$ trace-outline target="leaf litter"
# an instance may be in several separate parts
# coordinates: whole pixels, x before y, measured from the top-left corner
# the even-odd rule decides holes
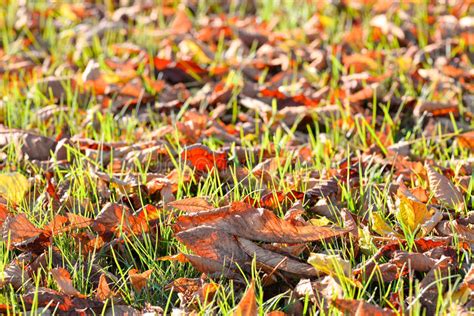
[[[474,231],[473,187],[473,122],[474,113],[473,56],[474,30],[472,2],[459,0],[447,4],[386,1],[308,1],[301,4],[307,11],[284,6],[280,8],[249,0],[230,7],[225,1],[209,6],[192,1],[161,3],[114,1],[107,5],[95,3],[7,3],[8,18],[1,19],[0,74],[2,80],[0,106],[0,219],[2,243],[0,272],[1,313],[48,311],[55,314],[169,314],[218,313],[240,315],[287,315],[316,314],[383,315],[468,313],[474,309],[473,263]]]

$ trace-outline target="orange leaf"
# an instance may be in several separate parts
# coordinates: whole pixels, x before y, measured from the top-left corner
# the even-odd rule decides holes
[[[101,274],[100,279],[99,277],[99,282],[96,293],[95,298],[100,301],[104,301],[111,297],[113,295],[112,291],[111,291],[106,279],[105,274]]]
[[[142,273],[138,273],[138,269],[131,269],[129,272],[130,283],[137,292],[139,292],[146,286],[147,282],[153,271],[152,269],[146,271]]]
[[[242,298],[233,314],[235,316],[251,316],[258,315],[258,310],[255,293],[255,283],[253,279],[249,287]]]
[[[474,131],[469,131],[471,132],[468,132],[458,135],[458,141],[461,146],[462,147],[466,148],[472,151],[474,151]]]
[[[215,167],[219,170],[223,170],[227,169],[227,155],[225,152],[221,153],[217,153],[212,151],[206,146],[199,144],[195,144],[197,145],[192,145],[185,148],[181,155],[182,159],[189,162],[197,171],[205,172],[211,170]]]
[[[189,32],[192,28],[192,23],[184,9],[178,9],[175,16],[170,26],[171,29],[173,33],[178,34],[184,34]]]

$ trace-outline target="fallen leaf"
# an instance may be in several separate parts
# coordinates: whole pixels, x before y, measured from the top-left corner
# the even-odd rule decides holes
[[[398,211],[397,215],[403,227],[407,228],[410,232],[414,232],[418,227],[420,225],[424,224],[431,216],[425,204],[414,200],[407,197],[401,194],[397,200],[398,207]]]
[[[233,313],[234,316],[251,316],[258,315],[258,309],[256,299],[255,286],[255,284],[254,280],[252,280],[249,287],[243,296],[241,300]]]
[[[394,233],[393,229],[386,222],[380,215],[380,214],[372,212],[372,230],[379,234],[379,235],[384,236]]]
[[[394,316],[398,315],[395,312],[385,309],[379,307],[362,300],[348,299],[332,299],[332,304],[338,309],[346,315],[363,316]]]
[[[294,243],[323,240],[343,235],[349,230],[338,228],[318,227],[310,225],[306,226],[296,226],[279,218],[271,212],[267,210],[254,208],[244,203],[234,202],[229,206],[218,209],[181,216],[178,219],[174,230],[177,232],[203,225],[226,232],[230,234],[248,239],[269,242]]]
[[[57,144],[53,139],[20,130],[13,130],[15,129],[8,130],[0,129],[0,148],[13,143],[15,150],[19,151],[19,158],[26,158],[30,160],[37,160],[41,161],[48,160],[53,152],[55,151]],[[57,159],[64,159],[66,154],[62,152],[62,156]]]
[[[462,194],[454,185],[448,178],[434,170],[435,169],[427,164],[425,167],[427,171],[429,182],[430,188],[434,193],[435,196],[438,201],[447,206],[456,210],[464,209],[464,199]]]
[[[185,9],[184,9],[179,8],[176,12],[175,16],[170,26],[171,31],[176,34],[185,34],[189,32],[192,28],[192,23],[190,19],[188,17]]]
[[[181,200],[170,202],[169,201],[168,206],[170,206],[186,212],[191,213],[203,211],[208,211],[214,209],[214,208],[205,198],[199,197],[192,197],[194,198],[189,198]]]
[[[242,238],[238,238],[239,243],[244,251],[252,258],[256,258],[256,261],[274,269],[276,269],[291,273],[297,275],[301,277],[312,277],[319,276],[319,273],[311,266],[305,263],[300,262],[287,256],[282,255],[275,252],[270,251],[260,247],[254,243],[246,239]]]
[[[433,315],[436,313],[437,301],[436,301],[440,292],[444,293],[448,281],[446,278],[449,274],[450,269],[452,268],[451,263],[451,258],[443,256],[432,268],[426,275],[420,283],[420,292],[421,294],[420,299],[421,303],[426,310],[426,314]]]
[[[472,152],[474,152],[474,131],[470,131],[470,132],[463,133],[459,135],[458,136],[458,141],[461,146],[468,149]]]
[[[339,255],[330,255],[319,253],[311,253],[308,259],[308,263],[312,265],[315,269],[315,270],[329,275],[336,276],[340,275],[341,273],[346,277],[350,277],[352,274],[352,270],[350,262],[342,259]]]
[[[199,144],[195,144],[187,147],[182,151],[181,157],[183,160],[188,162],[198,171],[207,172],[211,170],[215,167],[219,170],[223,170],[227,169],[227,155],[225,152],[219,153],[214,152],[207,147],[203,145]]]
[[[422,253],[411,253],[404,251],[396,251],[391,262],[396,264],[397,266],[401,267],[405,265],[410,269],[420,272],[429,272],[436,263],[436,260],[433,259],[426,255]]]
[[[78,297],[86,297],[86,296],[77,291],[72,284],[72,281],[69,273],[66,269],[62,268],[55,268],[51,270],[51,272],[52,276],[61,292],[67,295]]]
[[[108,299],[113,296],[113,294],[108,284],[106,277],[104,273],[103,272],[100,276],[95,296],[95,299],[99,301],[104,301]]]
[[[22,213],[14,217],[9,217],[6,219],[2,228],[2,237],[5,242],[10,242],[12,247],[23,248],[38,248],[43,249],[49,244],[48,235],[44,230],[35,227],[28,219],[24,213]]]
[[[25,176],[17,172],[12,173],[6,173],[0,174],[0,196],[4,197],[8,202],[18,205],[22,200],[29,189],[29,184],[28,180]]]
[[[129,273],[130,282],[133,287],[135,291],[140,292],[147,284],[147,282],[153,271],[152,269],[146,271],[139,274],[137,269],[130,269],[128,275]]]
[[[235,237],[225,232],[217,230],[207,226],[200,226],[177,233],[175,237],[190,249],[197,255],[221,262],[224,264],[224,262],[228,263],[235,262],[242,264],[246,262],[249,258],[241,248]]]

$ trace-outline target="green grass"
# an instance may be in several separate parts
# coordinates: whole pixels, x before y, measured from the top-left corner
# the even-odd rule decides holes
[[[71,163],[65,167],[54,163],[47,167],[19,159],[17,148],[11,144],[0,150],[7,155],[1,172],[18,171],[34,179],[35,186],[29,201],[23,201],[13,213],[25,213],[37,227],[43,227],[57,214],[67,211],[94,218],[104,203],[136,198],[140,185],[145,185],[149,174],[165,176],[174,169],[177,173],[176,199],[194,196],[208,197],[215,207],[250,197],[256,199],[269,192],[297,190],[307,192],[309,178],[323,178],[344,159],[356,157],[354,180],[339,183],[341,194],[331,207],[336,212],[343,207],[363,219],[371,219],[373,213],[382,213],[385,220],[394,228],[401,223],[388,212],[392,201],[387,187],[398,178],[388,159],[367,158],[370,147],[386,156],[389,151],[387,144],[405,141],[411,145],[410,156],[413,160],[436,162],[439,166],[457,168],[457,162],[472,159],[472,151],[459,146],[455,136],[474,127],[472,121],[465,120],[463,105],[460,117],[447,116],[455,131],[446,134],[439,121],[435,122],[435,135],[424,136],[422,118],[411,122],[404,101],[398,108],[382,98],[393,88],[393,95],[399,99],[411,97],[428,101],[439,99],[435,86],[430,83],[415,83],[407,71],[397,65],[399,43],[386,39],[375,40],[369,32],[363,42],[366,48],[387,54],[385,61],[378,60],[376,69],[370,71],[371,76],[381,76],[390,69],[392,76],[380,84],[385,90],[366,102],[365,112],[357,116],[343,99],[332,100],[329,93],[320,104],[339,106],[338,116],[325,117],[316,111],[310,115],[313,121],[302,126],[300,119],[287,125],[274,100],[271,113],[251,112],[237,102],[245,80],[242,67],[236,66],[225,82],[233,86],[232,97],[225,107],[228,125],[238,130],[238,145],[249,152],[258,147],[260,155],[241,164],[233,157],[231,144],[230,164],[225,178],[213,171],[198,179],[194,174],[189,181],[184,181],[192,171],[178,155],[169,155],[172,162],[162,163],[151,155],[132,158],[118,157],[119,172],[103,162],[110,158],[104,150],[82,152],[73,147],[67,147]],[[3,73],[0,83],[0,121],[6,128],[29,130],[53,138],[64,132],[103,143],[124,142],[129,146],[151,140],[154,132],[168,125],[175,129],[159,138],[170,153],[184,150],[183,133],[177,128],[191,111],[190,100],[185,100],[182,108],[168,115],[155,111],[152,104],[143,104],[129,111],[98,110],[100,99],[92,94],[83,99],[68,79],[63,84],[65,98],[56,102],[50,93],[35,83],[36,76],[22,70],[14,74]],[[86,254],[79,251],[81,245],[68,234],[54,236],[53,246],[44,250],[49,270],[52,266],[53,251],[61,254],[64,267],[70,271],[74,287],[87,296],[96,291],[91,282],[92,265],[115,276],[113,290],[121,293],[123,303],[141,310],[147,304],[161,306],[167,315],[180,306],[179,296],[165,289],[165,285],[180,277],[200,277],[199,273],[189,264],[156,260],[163,256],[190,252],[173,237],[172,226],[178,213],[164,208],[159,217],[158,234],[120,235],[124,242],[121,246]],[[43,50],[50,58],[41,76],[75,76],[82,73],[91,59],[97,60],[101,71],[114,74],[105,61],[113,56],[112,45],[125,42],[136,44],[153,57],[171,46],[171,51],[180,52],[180,45],[163,42],[156,30],[166,28],[170,21],[159,9],[155,23],[145,24],[141,18],[129,24],[135,31],[127,35],[116,31],[106,31],[103,37],[94,36],[88,47],[77,51],[72,42],[79,21],[71,21],[56,8],[48,17],[44,13],[49,7],[46,2],[38,1],[28,4],[28,8],[43,13],[38,30],[15,27],[18,4],[12,1],[0,5],[1,66],[6,67],[12,63],[10,59]],[[344,298],[360,299],[391,309],[390,295],[397,292],[402,302],[406,293],[415,298],[409,305],[408,315],[421,314],[419,276],[409,275],[385,284],[374,276],[360,287],[343,283]],[[368,7],[360,10],[325,5],[319,9],[322,39],[319,47],[330,48],[341,43],[344,34],[356,22],[368,28],[373,14]],[[255,15],[269,24],[278,19],[274,30],[286,34],[304,26],[315,10],[310,1],[266,1],[258,1]],[[301,60],[292,78],[283,84],[297,91],[298,75],[302,75],[315,91],[327,86],[332,93],[342,86],[341,78],[355,72],[343,66],[340,54],[327,57],[330,66],[318,72]],[[321,244],[308,244],[310,251],[334,253],[351,262],[353,268],[371,257],[378,249],[373,235],[361,227],[359,245],[363,255],[356,255],[355,245],[344,240],[334,240]],[[196,307],[199,314],[230,314],[239,301],[245,286],[217,277],[219,287],[212,301]],[[244,275],[247,281],[256,279],[257,301],[261,316],[275,309],[290,313],[296,302],[289,290],[264,298],[267,289],[262,286],[261,274],[253,263],[252,275]],[[428,23],[428,3],[416,9],[412,21],[416,27],[416,41],[421,49],[428,44],[436,29]],[[244,168],[250,170],[264,161],[264,152],[277,151],[271,181],[253,174],[242,176],[238,172]],[[136,182],[124,191],[119,185],[105,184],[111,195],[105,201],[99,192],[99,182],[92,171],[106,174],[128,182],[132,176]],[[130,286],[128,270],[154,270],[147,287],[139,294]],[[47,168],[52,172],[56,187],[61,188],[64,199],[57,209],[45,193]],[[200,1],[191,20],[199,26],[201,18],[221,11],[216,1]],[[13,289],[6,285],[1,291],[0,302],[13,306],[13,314],[26,312],[24,303],[18,301]],[[304,297],[299,300],[304,314],[340,314],[333,306],[324,311]],[[21,254],[20,250],[10,250],[3,241],[0,245],[0,271]],[[59,103],[68,110],[53,113],[46,122],[37,115],[39,110],[53,103]],[[229,144],[218,136],[207,135],[200,142],[215,150]],[[452,307],[448,296],[441,291],[437,301],[437,314],[447,314]],[[225,53],[229,43],[221,39],[216,47],[214,65],[226,63]],[[38,286],[58,288],[47,271],[43,270],[33,282]],[[165,207],[161,198],[138,194],[138,205],[153,204],[160,208]],[[249,115],[251,133],[245,132],[239,115],[245,112]],[[472,189],[474,182],[471,174],[470,185],[465,212],[472,210]],[[304,146],[311,150],[310,160],[303,160],[296,151]],[[245,8],[231,6],[229,14],[245,18]],[[210,117],[216,112],[204,102],[196,108]],[[309,44],[305,33],[291,43],[302,48]],[[242,65],[255,59],[255,47],[242,56]],[[448,291],[453,292],[463,276],[454,273]],[[470,250],[461,255],[464,265],[472,264],[473,257]],[[423,178],[414,175],[412,187],[428,185]],[[402,234],[412,246],[415,234],[402,228]],[[113,1],[104,1],[105,12],[112,13],[115,7]],[[193,96],[200,86],[188,84],[187,88]],[[262,85],[270,75],[267,68],[259,81]],[[276,214],[283,216],[287,208],[280,204]],[[395,10],[394,20],[397,25],[404,25]],[[26,40],[32,41],[26,51],[21,44]],[[428,59],[423,66],[431,69],[434,63]],[[63,21],[63,26],[55,28],[54,21]],[[458,92],[455,97],[461,101],[464,92]],[[33,303],[32,314],[40,313]],[[95,18],[90,18],[94,25],[100,22]],[[139,75],[147,65],[139,66]],[[343,223],[338,214],[336,224]],[[473,53],[471,45],[464,50]],[[198,85],[206,81],[198,77]],[[316,216],[305,213],[307,219]]]

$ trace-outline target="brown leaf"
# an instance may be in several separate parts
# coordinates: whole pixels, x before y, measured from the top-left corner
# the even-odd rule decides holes
[[[424,254],[420,253],[409,253],[405,251],[396,251],[394,254],[394,258],[390,261],[397,265],[397,266],[401,267],[405,265],[409,268],[420,272],[426,272],[430,271],[432,267],[436,264],[436,260],[435,260]]]
[[[235,237],[221,231],[205,226],[193,228],[180,232],[175,235],[176,238],[190,249],[197,255],[224,263],[225,262],[229,263],[234,261],[242,264],[247,262],[249,258],[241,248]]]
[[[443,294],[449,281],[445,277],[449,275],[449,271],[452,265],[451,264],[452,259],[448,257],[443,256],[432,268],[426,275],[420,283],[420,291],[421,295],[420,299],[421,303],[426,309],[428,315],[435,315],[437,303],[437,299],[440,294],[440,284]]]
[[[38,307],[43,307],[47,306],[52,308],[57,307],[61,311],[68,311],[72,309],[74,305],[72,299],[69,297],[51,289],[45,288],[33,288],[21,297],[28,307],[36,303]]]
[[[67,232],[71,230],[89,227],[93,223],[93,219],[84,217],[73,213],[67,213],[66,216],[62,215],[56,215],[50,223],[43,228],[43,230],[48,231],[53,235],[57,235],[58,234]]]
[[[168,203],[168,206],[170,206],[186,212],[191,213],[210,210],[215,208],[204,198],[200,197],[191,197],[193,198],[189,198],[171,202]]]
[[[348,299],[334,299],[332,302],[333,305],[346,315],[369,316],[392,316],[398,315],[394,312],[386,309],[383,309],[378,306],[374,305],[362,300]]]
[[[298,261],[289,257],[264,249],[260,247],[251,241],[243,238],[237,238],[243,250],[251,257],[255,257],[258,262],[275,269],[277,269],[295,274],[302,277],[312,277],[319,276],[319,274],[311,265],[304,263]]]
[[[5,242],[10,242],[12,247],[21,248],[27,248],[44,249],[49,243],[49,236],[44,230],[37,228],[29,221],[24,213],[22,213],[14,217],[8,217],[5,222],[2,228],[2,237]]]
[[[52,276],[61,292],[67,295],[79,297],[87,297],[78,291],[77,291],[72,284],[72,281],[69,273],[66,269],[62,268],[55,268],[51,270],[51,272]]]
[[[10,214],[10,213],[8,209],[6,204],[1,203],[1,200],[0,202],[0,227],[1,227],[7,218]]]
[[[95,296],[96,300],[100,301],[104,301],[113,296],[113,294],[107,282],[106,276],[102,273],[99,279],[99,282]]]
[[[258,309],[256,300],[255,287],[255,283],[253,279],[249,287],[243,296],[236,309],[233,313],[234,316],[253,316],[258,315]]]
[[[427,175],[428,173],[429,184],[431,189],[434,193],[438,201],[451,208],[458,209],[464,207],[464,199],[462,194],[454,185],[448,178],[434,170],[434,168],[426,164]]]
[[[12,285],[13,289],[17,290],[21,288],[28,289],[33,285],[33,281],[30,276],[30,275],[26,269],[22,269],[21,264],[17,260],[13,260],[10,264],[8,264],[0,274],[0,289],[7,285]]]
[[[92,224],[92,228],[100,235],[105,235],[106,236],[118,233],[120,230],[126,234],[140,234],[149,230],[146,213],[138,212],[137,216],[132,215],[130,209],[124,205],[116,203],[107,203],[99,213]],[[150,214],[153,219],[156,214]],[[142,211],[146,212],[146,210]]]
[[[53,140],[47,137],[42,136],[20,130],[10,129],[6,130],[4,129],[0,129],[0,147],[6,146],[10,144],[14,144],[14,148],[20,151],[19,154],[20,157],[25,158],[32,160],[38,160],[42,161],[47,160],[51,157],[51,155],[55,150],[57,143]]]
[[[172,256],[167,256],[159,258],[158,260],[162,260],[177,261],[183,263],[187,262],[191,263],[194,268],[200,272],[212,276],[220,277],[223,276],[229,279],[235,279],[240,280],[241,278],[240,274],[236,273],[233,269],[222,264],[222,262],[199,256],[195,255],[187,254],[183,254],[182,253]]]
[[[324,240],[334,237],[341,236],[348,232],[347,229],[312,226],[296,226],[277,217],[274,213],[264,209],[256,209],[244,203],[234,202],[229,206],[209,211],[191,214],[179,217],[174,231],[183,231],[197,226],[204,225],[241,237],[251,240],[256,240],[268,242],[293,243]]]
[[[130,271],[129,269],[129,274],[130,282],[133,287],[135,291],[140,292],[147,284],[147,282],[153,271],[152,269],[146,271],[139,274],[137,269],[131,269]]]

